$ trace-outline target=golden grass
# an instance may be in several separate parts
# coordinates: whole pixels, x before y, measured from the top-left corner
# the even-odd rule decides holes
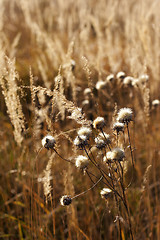
[[[160,169],[160,113],[160,105],[154,106],[152,100],[160,99],[159,88],[160,65],[159,50],[160,36],[159,27],[160,17],[159,13],[160,1],[126,0],[117,1],[107,0],[76,0],[53,0],[1,0],[0,7],[0,147],[0,238],[5,239],[108,239],[131,239],[129,220],[132,226],[133,238],[139,240],[154,239],[160,240],[160,183],[159,179]],[[92,138],[89,143],[92,147],[92,153],[87,149],[79,150],[73,143],[78,131],[81,126],[92,127],[93,120],[99,116],[104,117],[106,124],[103,131],[110,134],[112,147],[119,146],[125,150],[126,160],[123,167],[125,174],[122,184],[116,179],[116,190],[123,194],[123,183],[126,187],[133,177],[131,184],[126,191],[126,202],[129,209],[128,216],[122,201],[114,194],[106,200],[101,198],[100,191],[104,187],[103,180],[87,193],[75,198],[69,206],[61,206],[59,200],[61,196],[68,195],[73,197],[91,187],[101,176],[99,169],[90,163],[85,173],[64,159],[73,163],[76,157],[87,152],[89,160],[95,157],[100,167],[109,173],[107,166],[102,161],[105,151],[96,148],[93,138],[98,136],[99,130],[92,129]],[[116,118],[118,110],[123,107],[130,107],[133,111],[133,122],[129,123],[131,146],[129,145],[127,129],[117,137],[112,128]],[[56,140],[56,151],[42,148],[41,139],[48,134],[53,135]],[[121,70],[130,78],[124,79],[116,76]],[[131,158],[133,156],[135,169],[133,169]],[[119,176],[111,171],[112,177]],[[97,180],[91,173],[97,176]]]

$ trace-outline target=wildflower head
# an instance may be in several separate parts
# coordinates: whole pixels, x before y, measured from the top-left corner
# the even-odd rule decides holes
[[[125,124],[126,123],[130,123],[128,122],[132,121],[133,113],[131,108],[121,108],[118,113],[117,121]]]
[[[120,134],[118,133],[122,131],[123,133],[124,130],[124,124],[120,122],[117,122],[113,124],[113,130],[117,132],[117,134]]]
[[[111,143],[110,136],[109,134],[104,133],[104,136],[101,132],[98,136],[98,137],[95,138],[96,147],[99,149],[103,149],[106,145]]]
[[[42,146],[48,149],[53,149],[55,145],[56,141],[53,136],[48,135],[46,136],[42,139]]]
[[[159,106],[160,105],[160,101],[157,99],[156,99],[152,101],[152,106],[155,107]]]
[[[93,127],[96,129],[101,129],[105,126],[105,122],[103,117],[97,117],[93,122]]]
[[[126,77],[126,74],[122,71],[121,71],[117,73],[116,78],[121,81]]]
[[[80,135],[82,136],[77,136],[74,141],[74,145],[81,149],[81,150],[84,149],[85,146],[88,145],[88,138],[84,135]]]
[[[76,159],[75,164],[77,168],[83,169],[87,168],[87,167],[89,163],[89,162],[88,158],[82,155],[79,155]]]
[[[108,83],[113,82],[114,78],[114,74],[111,74],[107,76],[106,81]]]
[[[112,190],[108,188],[103,188],[100,192],[101,197],[107,199],[110,195],[112,192]]]
[[[84,93],[85,97],[86,96],[90,95],[92,91],[91,90],[90,88],[85,88]]]
[[[99,90],[104,89],[106,86],[106,82],[105,82],[101,80],[97,82],[96,85],[96,89]]]
[[[128,76],[124,78],[123,83],[125,86],[132,86],[132,82],[134,81],[134,78],[130,76]]]
[[[65,195],[61,197],[60,202],[61,205],[64,206],[70,205],[72,201],[71,197],[67,195]]]
[[[79,137],[81,138],[81,136],[85,136],[86,136],[87,140],[89,138],[92,132],[91,128],[87,127],[81,127],[78,132]],[[83,138],[84,137],[82,137],[82,138]]]
[[[111,151],[110,158],[112,160],[122,161],[124,159],[125,155],[124,151],[120,148],[116,147],[118,148],[115,148]]]

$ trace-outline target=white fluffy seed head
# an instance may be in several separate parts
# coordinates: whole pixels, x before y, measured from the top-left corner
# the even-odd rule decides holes
[[[106,81],[108,83],[113,81],[114,79],[114,74],[111,74],[107,76]]]
[[[101,129],[105,126],[105,122],[103,117],[97,117],[93,122],[93,127],[96,129]]]
[[[92,91],[91,90],[90,88],[86,88],[84,91],[84,95],[86,96],[90,95]]]
[[[42,140],[42,146],[48,149],[53,149],[55,145],[56,141],[53,136],[49,135],[45,136]]]
[[[106,145],[111,143],[110,136],[109,134],[104,133],[104,136],[101,132],[95,139],[96,147],[100,149],[104,148]]]
[[[132,121],[133,113],[131,108],[121,108],[118,113],[117,121],[123,123],[130,123],[128,122]]]
[[[67,195],[65,195],[61,197],[60,202],[61,205],[64,206],[70,205],[72,201],[71,197]]]
[[[123,133],[124,129],[124,124],[119,122],[117,122],[113,124],[113,129],[115,132],[116,130],[118,134],[121,130]]]
[[[80,155],[76,158],[75,165],[76,167],[82,169],[84,169],[88,166],[89,162],[88,158],[82,155]]]
[[[109,160],[107,161],[112,161],[113,159],[112,155],[112,151],[110,151],[106,153],[106,161]]]
[[[112,190],[108,188],[103,188],[100,192],[101,197],[107,199],[112,192]]]
[[[116,78],[119,80],[123,80],[125,78],[126,74],[122,71],[121,71],[117,73]]]
[[[157,99],[156,99],[152,101],[152,106],[154,107],[158,107],[156,106],[160,105],[160,101]]]
[[[91,128],[87,127],[81,127],[78,132],[78,135],[81,137],[83,135],[87,137],[88,138],[89,138],[92,132]]]
[[[149,81],[149,75],[147,74],[142,74],[139,78],[140,82],[143,84]]]
[[[125,155],[124,151],[120,148],[116,147],[118,148],[114,148],[111,152],[111,157],[110,155],[111,159],[112,160],[122,161],[125,156]]]
[[[79,136],[81,137],[77,136],[74,141],[75,142],[73,142],[75,146],[82,148],[83,146],[87,144],[87,140],[88,138],[84,135]]]
[[[130,85],[131,87],[133,80],[134,82],[134,78],[130,76],[128,76],[124,78],[123,83],[125,85],[129,86]]]
[[[96,85],[96,89],[99,90],[104,89],[106,86],[106,82],[105,82],[101,80],[97,82]]]

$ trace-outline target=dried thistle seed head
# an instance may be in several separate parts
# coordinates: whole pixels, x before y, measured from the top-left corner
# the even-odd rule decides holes
[[[112,190],[108,188],[103,188],[100,192],[101,197],[107,199],[110,195],[112,192]]]
[[[152,106],[155,107],[159,106],[160,105],[160,101],[157,99],[156,99],[152,101]]]
[[[53,149],[55,145],[56,141],[53,136],[49,135],[45,136],[42,140],[42,146],[48,149]]]
[[[75,165],[76,167],[82,169],[84,169],[88,166],[89,162],[88,158],[82,155],[80,155],[76,158]]]
[[[122,71],[121,71],[117,73],[116,78],[119,80],[123,80],[126,76],[126,74]]]
[[[117,121],[125,124],[126,123],[130,123],[128,122],[132,121],[133,113],[131,108],[121,108],[118,113]]]
[[[80,135],[82,136],[77,136],[74,141],[74,145],[80,148],[81,149],[85,148],[83,147],[87,145],[88,145],[88,140],[87,142],[88,138],[84,135]]]
[[[70,205],[72,201],[71,197],[67,195],[65,195],[61,197],[60,202],[61,205],[64,206]]]
[[[118,148],[114,148],[111,152],[112,153],[111,156],[111,160],[123,161],[122,160],[124,159],[125,155],[124,151],[120,148],[116,147]]]
[[[91,90],[90,88],[86,88],[84,91],[84,95],[86,96],[90,95],[92,91]]]
[[[149,81],[149,75],[145,74],[142,74],[139,78],[140,82],[143,84]]]
[[[106,145],[105,141],[104,140],[104,139],[96,137],[95,139],[96,147],[99,149],[103,149]]]
[[[98,137],[101,139],[102,139],[107,143],[105,144],[110,144],[111,143],[110,136],[110,135],[104,132],[103,133],[99,133]]]
[[[87,136],[85,137],[89,138],[92,132],[91,128],[87,127],[81,127],[78,132],[79,137],[81,138],[81,136]]]
[[[132,82],[132,86],[134,87],[138,87],[139,83],[140,82],[138,78],[134,78]]]
[[[97,82],[96,85],[96,89],[99,90],[104,89],[106,86],[106,82],[105,82],[101,80]]]
[[[106,81],[108,83],[113,81],[114,79],[114,74],[111,74],[107,76]]]
[[[112,155],[112,151],[110,151],[106,153],[106,161],[112,161],[113,160]]]
[[[123,133],[124,129],[124,124],[119,122],[117,122],[113,124],[113,130],[117,132],[117,134],[122,131]]]
[[[123,83],[124,85],[128,86],[132,86],[132,82],[134,81],[134,78],[130,76],[128,76],[124,78]]]
[[[105,122],[103,117],[97,117],[93,122],[93,127],[96,129],[101,129],[105,126]]]

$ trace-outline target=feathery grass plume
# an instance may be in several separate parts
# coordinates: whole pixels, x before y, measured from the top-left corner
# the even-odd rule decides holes
[[[42,140],[42,146],[48,149],[49,151],[49,149],[53,149],[55,145],[56,141],[54,137],[50,135],[45,136]]]
[[[93,127],[96,129],[102,129],[105,125],[105,121],[103,117],[97,117],[93,122]]]
[[[2,93],[3,93],[7,109],[7,112],[10,118],[12,124],[14,128],[14,136],[15,140],[19,146],[22,144],[23,138],[23,133],[25,130],[25,118],[23,113],[19,95],[18,91],[18,87],[17,83],[19,79],[19,77],[15,67],[15,60],[11,60],[8,58],[6,56],[3,62],[3,65],[0,66],[1,75],[0,80],[0,84],[2,88]]]
[[[124,124],[120,122],[117,122],[113,124],[113,130],[117,132],[118,135],[120,133],[118,132],[123,132],[124,130]]]
[[[65,195],[61,197],[60,200],[60,204],[63,206],[67,206],[71,204],[72,200],[70,196],[66,195]]]
[[[106,199],[111,195],[112,191],[111,189],[107,188],[103,188],[100,192],[101,197]]]
[[[122,161],[124,159],[125,155],[124,151],[120,148],[117,147],[117,148],[112,149],[111,153],[109,155],[110,159],[113,160]]]
[[[149,88],[145,86],[144,89],[143,99],[144,103],[144,111],[146,118],[145,117],[146,122],[145,120],[146,127],[148,125],[150,114],[150,89]]]
[[[55,155],[55,153],[53,153],[50,157],[45,170],[44,171],[44,176],[42,181],[43,183],[44,193],[46,200],[46,204],[51,197],[51,191],[52,189],[51,184],[50,182],[52,178],[51,175],[51,171],[53,159]]]
[[[131,108],[121,108],[118,113],[117,121],[125,124],[130,122],[131,121],[132,121],[133,116],[133,112]]]
[[[89,161],[87,157],[82,155],[80,155],[76,157],[75,166],[78,168],[83,169],[87,168],[87,167],[89,163]]]

